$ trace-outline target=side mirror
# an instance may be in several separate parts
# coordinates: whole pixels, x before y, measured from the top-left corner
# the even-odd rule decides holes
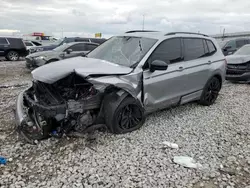
[[[70,49],[67,49],[66,52],[68,54],[69,54],[74,50]]]
[[[149,66],[150,72],[154,72],[156,70],[166,70],[168,67],[168,63],[165,62],[161,60],[155,60],[149,64]]]

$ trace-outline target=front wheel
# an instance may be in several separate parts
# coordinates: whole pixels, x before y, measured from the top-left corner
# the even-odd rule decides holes
[[[7,54],[6,59],[8,59],[10,61],[15,61],[19,60],[19,56],[20,57],[18,52],[14,51],[9,51]]]
[[[115,100],[111,101],[104,107],[105,111],[105,119],[107,127],[109,128],[112,133],[119,134],[127,133],[135,130],[140,128],[143,124],[145,120],[144,111],[141,105],[137,100],[132,97],[127,97],[122,100],[123,101]]]
[[[219,79],[215,77],[214,77],[210,79],[207,83],[203,90],[201,98],[198,102],[200,104],[206,106],[212,105],[214,103],[217,98],[219,94],[219,92],[221,88],[221,83]]]

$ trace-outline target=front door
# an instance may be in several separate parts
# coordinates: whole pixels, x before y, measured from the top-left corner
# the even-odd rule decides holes
[[[177,104],[180,100],[181,96],[185,94],[184,83],[185,79],[185,74],[183,74],[183,58],[181,44],[181,38],[172,38],[166,40],[161,43],[151,55],[147,61],[144,67],[143,75],[144,95],[144,102],[143,100],[145,106],[146,112],[151,112],[171,106]],[[150,72],[148,68],[150,63],[155,60],[161,60],[169,63],[167,70]]]

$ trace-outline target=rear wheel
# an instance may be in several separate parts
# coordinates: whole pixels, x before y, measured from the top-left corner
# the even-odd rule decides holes
[[[203,91],[201,98],[199,102],[199,104],[206,106],[212,105],[215,101],[217,98],[219,94],[219,92],[221,88],[221,83],[219,79],[215,77],[214,77],[210,79],[207,83]]]
[[[132,97],[126,97],[121,101],[117,100],[111,101],[104,107],[105,113],[105,119],[107,127],[109,128],[112,133],[118,134],[127,133],[135,130],[140,128],[143,124],[145,120],[144,111],[141,105],[137,100]]]
[[[19,56],[20,57],[18,52],[14,51],[9,51],[7,54],[6,59],[10,61],[15,61],[19,60]]]

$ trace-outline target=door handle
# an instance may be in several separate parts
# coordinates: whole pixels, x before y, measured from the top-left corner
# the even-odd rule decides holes
[[[179,71],[182,71],[184,69],[181,65],[181,67],[179,67]]]
[[[207,64],[210,65],[212,62],[209,60]]]

